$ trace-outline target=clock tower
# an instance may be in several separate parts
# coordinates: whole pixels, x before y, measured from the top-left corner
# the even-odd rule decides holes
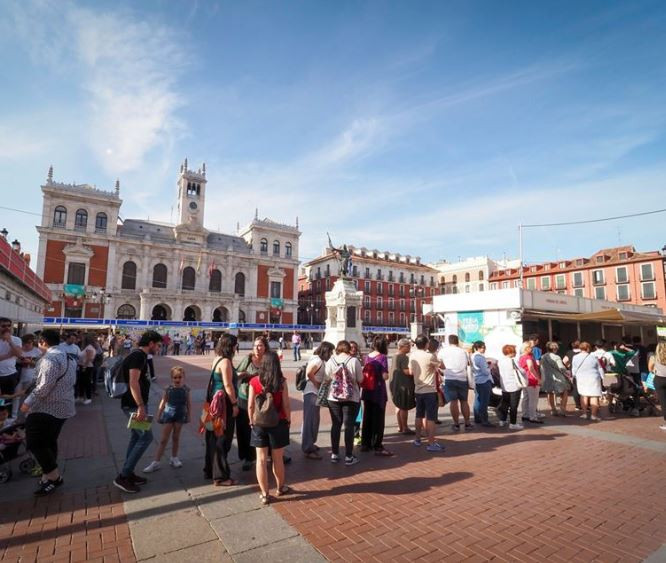
[[[204,218],[206,179],[206,168],[205,163],[196,171],[188,169],[188,161],[186,157],[180,168],[178,183],[178,221],[176,227],[177,238],[192,242],[201,242],[205,233],[203,224]]]

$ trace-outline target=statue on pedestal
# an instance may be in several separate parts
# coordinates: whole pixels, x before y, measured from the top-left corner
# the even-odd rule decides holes
[[[352,254],[345,243],[342,248],[337,248],[333,246],[330,236],[331,235],[327,233],[329,243],[329,247],[334,253],[339,265],[339,269],[341,277],[346,277],[350,276],[352,268]]]

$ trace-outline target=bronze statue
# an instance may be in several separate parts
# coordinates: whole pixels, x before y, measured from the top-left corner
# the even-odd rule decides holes
[[[327,233],[329,245],[329,248],[334,252],[339,265],[340,275],[343,277],[347,277],[351,275],[352,266],[351,261],[352,254],[345,243],[342,248],[337,248],[333,246],[329,233]]]

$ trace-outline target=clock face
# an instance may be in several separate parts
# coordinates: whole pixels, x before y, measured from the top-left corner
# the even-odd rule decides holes
[[[196,202],[193,201],[189,203],[189,205],[190,209],[195,210],[197,209],[197,205]]]

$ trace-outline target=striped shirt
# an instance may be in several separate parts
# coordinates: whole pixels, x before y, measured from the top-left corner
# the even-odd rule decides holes
[[[69,360],[66,354],[55,346],[49,349],[39,362],[35,388],[25,400],[25,404],[29,405],[31,413],[44,413],[60,419],[70,418],[76,414],[74,395],[74,387],[76,380],[76,361]]]

